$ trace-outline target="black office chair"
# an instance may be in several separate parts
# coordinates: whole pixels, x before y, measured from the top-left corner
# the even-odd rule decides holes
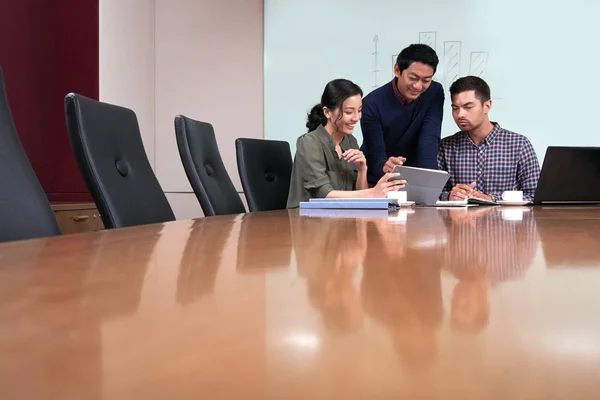
[[[213,127],[210,123],[197,121],[178,114],[175,118],[175,128],[178,147],[181,158],[186,174],[202,208],[205,216],[246,213],[245,208],[224,166],[218,147]]]
[[[6,94],[2,70],[0,68],[0,242],[53,236],[61,233],[49,202],[25,153],[18,136],[12,117]]]
[[[71,92],[65,99],[65,109],[67,125],[72,148],[77,162],[88,188],[102,216],[105,228],[116,228],[172,221],[175,217],[164,193],[152,170],[143,145],[136,115],[132,110],[122,107],[101,102]]]
[[[293,162],[290,149],[289,143],[284,141],[241,138],[236,140],[236,150],[238,171],[250,212],[286,209]]]

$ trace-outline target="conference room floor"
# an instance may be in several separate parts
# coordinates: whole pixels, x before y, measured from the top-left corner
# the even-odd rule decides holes
[[[280,398],[533,399],[600,398],[600,241],[600,207],[474,207],[449,209],[421,208],[392,211],[328,211],[329,216],[302,215],[294,210],[206,218],[0,245],[0,387],[3,399],[131,399],[178,398],[211,399]]]

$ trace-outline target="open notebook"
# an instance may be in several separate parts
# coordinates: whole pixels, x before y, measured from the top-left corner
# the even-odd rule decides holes
[[[436,206],[458,206],[479,205],[500,205],[496,202],[487,200],[479,198],[473,197],[466,200],[454,201],[437,201]]]

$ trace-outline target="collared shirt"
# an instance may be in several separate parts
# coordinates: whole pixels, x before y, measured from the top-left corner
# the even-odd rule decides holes
[[[384,174],[383,168],[389,157],[406,157],[405,165],[409,166],[433,169],[437,169],[437,161],[443,116],[444,94],[442,85],[438,82],[433,81],[427,90],[420,94],[419,98],[408,105],[401,104],[402,100],[395,93],[397,89],[397,78],[374,90],[363,98],[363,114],[360,122],[363,139],[361,149],[365,155],[368,167],[367,176],[369,184],[375,185]]]
[[[311,198],[325,198],[332,190],[342,190],[349,191],[354,190],[358,175],[358,171],[355,165],[340,158],[335,149],[335,143],[323,126],[319,126],[314,130],[299,137],[296,146],[296,152],[292,172],[288,197],[287,208],[297,208],[300,202],[307,201]],[[351,149],[359,149],[357,141],[352,135],[345,135],[340,144],[342,152]]]
[[[407,106],[411,105],[413,103],[409,103],[407,99],[402,95],[398,88],[398,78],[394,76],[392,83],[394,94],[398,100],[402,105]]]
[[[450,172],[450,177],[439,199],[447,200],[450,192],[455,185],[476,183],[475,190],[491,196],[496,200],[501,200],[501,196],[504,191],[523,191],[524,200],[532,201],[540,174],[539,162],[532,146],[528,139],[524,136],[501,128],[499,124],[493,122],[494,128],[479,145],[475,144],[466,132],[459,132],[451,136],[442,139],[438,155],[438,169]]]

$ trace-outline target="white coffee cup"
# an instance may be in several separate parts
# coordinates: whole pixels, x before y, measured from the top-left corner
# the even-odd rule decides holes
[[[523,192],[521,191],[504,191],[502,194],[502,199],[505,201],[514,202],[518,202],[523,201]]]
[[[397,199],[399,203],[403,203],[407,202],[407,192],[405,191],[391,191],[387,193],[387,198],[393,199]]]

